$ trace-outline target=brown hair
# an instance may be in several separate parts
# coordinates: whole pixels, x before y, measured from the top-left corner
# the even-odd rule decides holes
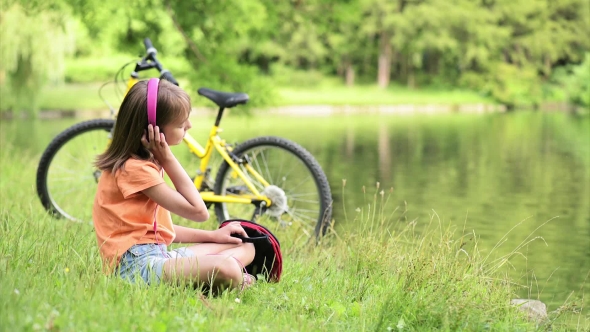
[[[130,157],[146,160],[152,160],[152,154],[141,144],[141,139],[148,125],[147,112],[147,81],[140,81],[133,86],[125,97],[118,113],[111,143],[105,152],[97,157],[95,166],[103,171],[110,171],[114,173],[121,168]],[[164,80],[160,80],[158,90],[156,124],[160,128],[174,121],[188,117],[191,109],[189,97],[185,91],[175,85]]]

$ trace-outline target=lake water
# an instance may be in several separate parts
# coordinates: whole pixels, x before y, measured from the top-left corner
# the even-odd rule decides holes
[[[590,288],[590,118],[557,113],[517,113],[470,115],[466,114],[385,116],[361,115],[322,117],[248,117],[230,116],[222,121],[223,137],[232,142],[260,135],[279,135],[293,140],[304,146],[319,160],[331,183],[334,201],[334,216],[338,227],[345,227],[344,206],[350,221],[357,207],[365,208],[376,192],[377,181],[390,197],[385,207],[386,214],[392,212],[392,227],[415,220],[419,224],[427,224],[431,218],[455,225],[459,231],[474,232],[479,238],[479,247],[483,254],[488,253],[507,233],[506,242],[496,251],[497,255],[507,254],[531,234],[543,237],[544,241],[538,240],[521,249],[527,258],[515,256],[506,271],[516,282],[532,286],[518,295],[523,297],[538,298],[548,304],[551,311],[564,302],[572,291],[579,295],[581,287]],[[49,121],[2,121],[2,137],[39,156],[52,137],[77,120],[53,120]],[[192,133],[197,140],[204,141],[214,117],[194,117]],[[191,160],[181,147],[175,147],[189,173],[197,168],[197,160]],[[346,188],[341,186],[346,178]]]

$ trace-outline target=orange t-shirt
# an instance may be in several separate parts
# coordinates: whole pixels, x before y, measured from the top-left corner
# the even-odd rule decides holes
[[[175,234],[169,211],[159,206],[141,191],[164,182],[162,169],[153,162],[131,158],[124,163],[124,167],[116,172],[103,171],[100,177],[93,207],[93,220],[101,256],[107,273],[111,273],[123,254],[134,244],[161,243],[168,245],[174,240]],[[157,240],[154,231],[154,216],[157,221]]]

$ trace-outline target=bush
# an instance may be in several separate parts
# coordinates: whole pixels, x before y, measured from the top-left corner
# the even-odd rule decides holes
[[[513,109],[517,107],[528,107],[539,104],[543,98],[540,81],[534,68],[530,67],[519,67],[515,65],[499,62],[486,73],[468,72],[463,75],[460,81],[462,85],[472,89],[477,89],[501,103],[507,105],[508,109]]]
[[[567,99],[572,103],[586,108],[590,107],[590,53],[586,53],[585,56],[584,61],[578,65],[570,65],[558,68],[554,72],[552,76],[551,81],[554,85],[563,90]]]

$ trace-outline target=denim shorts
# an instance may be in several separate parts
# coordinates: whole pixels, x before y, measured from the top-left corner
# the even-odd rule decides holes
[[[167,246],[163,244],[139,244],[131,247],[122,255],[117,272],[119,276],[133,283],[137,281],[142,281],[150,285],[156,285],[161,282],[164,264],[168,259],[194,256],[194,253],[186,247],[179,248],[169,251],[167,250]]]

